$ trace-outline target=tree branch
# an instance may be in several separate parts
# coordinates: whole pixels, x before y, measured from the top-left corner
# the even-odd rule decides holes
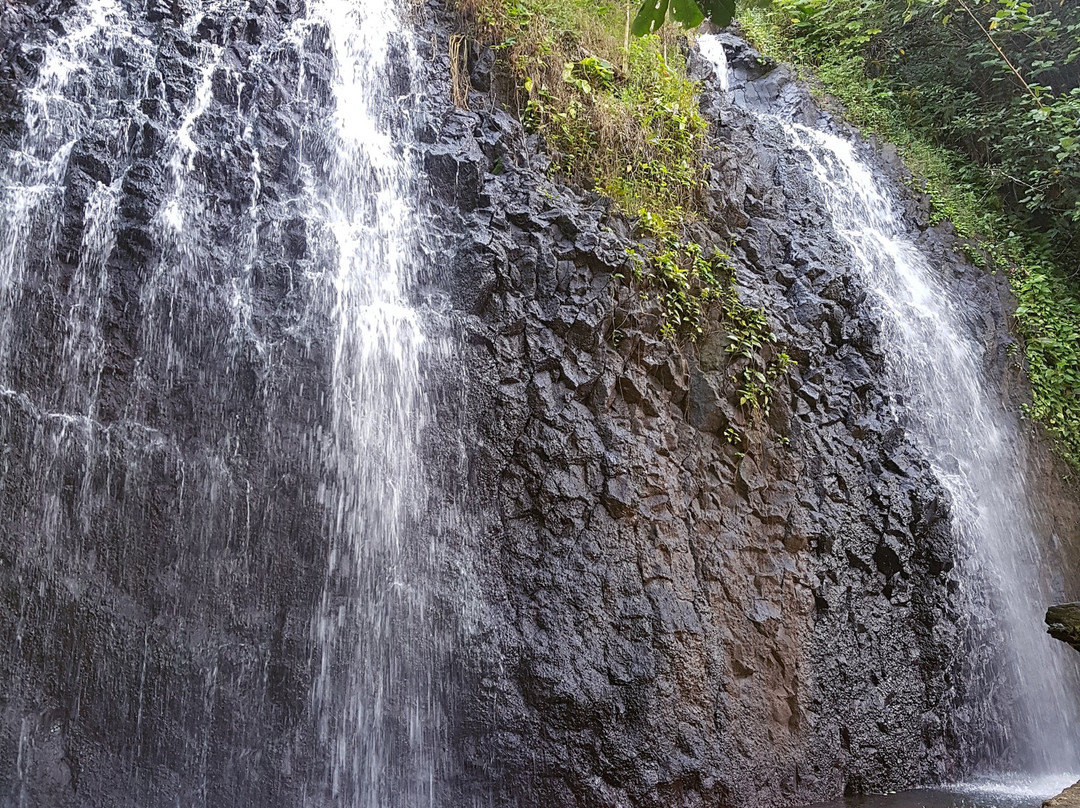
[[[990,32],[975,15],[972,10],[964,0],[957,0],[958,3],[977,25],[1027,92],[1035,101],[1038,107],[1042,109],[1043,105],[1037,94],[1035,93],[1019,71],[1009,59],[1003,50],[993,38]]]

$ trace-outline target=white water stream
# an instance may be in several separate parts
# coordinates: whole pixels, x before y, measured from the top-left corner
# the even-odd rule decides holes
[[[918,249],[873,171],[857,157],[851,141],[775,117],[761,116],[764,124],[777,127],[811,170],[835,229],[847,244],[882,324],[882,339],[898,402],[897,417],[925,452],[936,475],[951,495],[953,524],[961,544],[959,570],[962,587],[957,596],[966,615],[967,664],[964,726],[980,737],[964,739],[976,752],[978,764],[991,771],[1014,767],[1041,775],[1075,771],[1078,764],[1078,706],[1075,652],[1046,635],[1042,617],[1046,607],[1060,597],[1046,582],[1052,576],[1025,481],[1026,450],[1016,414],[1007,412],[983,376],[983,349],[966,322],[972,302],[959,297],[926,254]],[[702,52],[712,60],[724,88],[731,86],[726,57],[719,41],[702,36]]]
[[[235,477],[232,464],[248,434],[226,419],[245,349],[261,351],[267,371],[281,345],[265,345],[253,324],[253,269],[284,221],[303,221],[306,254],[287,269],[303,280],[305,318],[329,324],[332,367],[325,428],[311,424],[310,458],[295,458],[320,469],[328,563],[310,631],[315,676],[306,715],[314,727],[313,774],[305,802],[359,808],[419,808],[435,801],[443,721],[432,670],[437,649],[429,590],[437,542],[414,528],[425,497],[418,443],[429,412],[420,381],[423,352],[435,349],[408,297],[421,263],[416,167],[409,147],[418,116],[416,86],[399,87],[421,69],[398,5],[377,0],[309,0],[304,14],[261,43],[254,62],[241,66],[273,91],[277,59],[306,65],[289,101],[303,120],[295,142],[301,192],[294,198],[263,200],[259,142],[281,134],[260,132],[255,111],[222,102],[231,83],[239,100],[244,90],[227,38],[255,14],[246,0],[182,1],[185,34],[194,41],[190,92],[167,95],[157,51],[167,35],[145,18],[146,9],[117,0],[77,0],[55,26],[61,32],[42,46],[39,75],[25,95],[25,135],[0,164],[0,391],[60,425],[58,436],[43,428],[28,451],[35,468],[19,470],[38,499],[26,508],[25,523],[45,512],[39,539],[61,564],[79,562],[71,547],[91,546],[91,473],[104,476],[110,458],[98,440],[111,426],[97,421],[109,298],[119,285],[110,276],[124,175],[136,157],[123,153],[128,132],[148,123],[139,101],[159,103],[161,194],[148,227],[147,266],[138,266],[138,333],[124,425],[154,423],[157,401],[190,398],[203,408],[193,411],[191,431],[211,441],[205,457],[188,457],[175,448],[181,439],[144,430],[152,444],[123,470],[130,480],[125,494],[139,509],[142,485],[159,450],[177,459],[178,512],[193,514],[183,534],[153,537],[177,545],[176,571],[194,568],[205,591],[176,593],[175,601],[203,596],[211,603],[228,584],[233,562],[250,574],[249,557],[235,561],[219,548],[239,518],[250,524],[252,508],[274,509],[249,499],[253,482]],[[68,305],[55,391],[22,392],[7,348],[27,302],[27,277],[47,272],[64,220],[65,182],[74,148],[90,132],[101,134],[117,167],[115,180],[92,187],[82,209],[81,250],[63,292]],[[246,148],[251,157],[251,203],[231,220],[207,181],[230,142],[207,144],[204,126]],[[183,702],[202,741],[177,752],[181,767],[198,767],[206,791],[219,668],[215,662],[205,670],[206,691]],[[84,504],[71,519],[60,504],[65,472],[82,468]],[[143,656],[133,745],[138,750],[154,704],[144,703],[147,656]],[[219,42],[197,33],[203,21],[217,21],[224,34]],[[24,549],[15,563],[37,571],[37,547]],[[219,334],[221,306],[233,312],[231,330]],[[261,438],[276,446],[273,424]],[[263,255],[264,265],[285,259]]]
[[[334,63],[334,110],[329,141],[332,150],[319,165],[311,165],[309,225],[314,224],[315,263],[332,274],[336,328],[333,362],[333,428],[327,444],[329,479],[325,494],[331,545],[327,582],[314,632],[320,658],[314,697],[320,739],[329,762],[329,787],[336,804],[358,808],[412,807],[433,804],[441,721],[432,675],[435,633],[430,627],[435,617],[427,599],[434,548],[409,531],[424,501],[418,447],[427,412],[419,381],[424,338],[418,316],[405,296],[417,273],[422,247],[417,227],[416,170],[408,154],[397,147],[396,137],[411,134],[417,95],[391,96],[388,72],[403,60],[412,75],[418,72],[415,55],[398,19],[399,6],[374,1],[314,0],[300,36],[329,34],[328,49]]]
[[[881,316],[889,366],[904,402],[899,417],[925,451],[935,473],[952,496],[952,521],[962,544],[959,597],[970,618],[967,640],[972,648],[1000,634],[1003,640],[987,669],[969,668],[966,705],[977,712],[969,727],[983,733],[983,763],[992,767],[998,761],[1015,760],[1026,770],[1043,774],[1073,769],[1078,761],[1074,730],[1077,724],[1074,651],[1046,636],[1042,618],[1046,607],[1058,598],[1042,580],[1048,563],[1043,557],[1025,479],[1026,451],[1016,418],[1006,412],[983,378],[983,351],[963,319],[970,301],[959,299],[903,229],[902,222],[869,169],[856,158],[851,142],[795,124],[782,124],[792,144],[807,155],[837,231],[848,244]],[[1009,714],[1001,714],[1002,704],[993,696],[1002,683],[1019,696]]]

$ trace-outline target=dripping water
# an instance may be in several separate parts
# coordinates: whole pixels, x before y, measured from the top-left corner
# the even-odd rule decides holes
[[[183,0],[174,4],[191,45],[189,86],[165,87],[177,64],[163,64],[162,29],[142,4],[113,0],[76,0],[42,44],[38,75],[24,94],[24,135],[0,163],[0,406],[38,422],[25,429],[12,418],[0,420],[0,439],[19,439],[29,464],[0,476],[0,518],[7,533],[36,537],[15,561],[28,582],[20,609],[32,634],[49,637],[56,581],[98,581],[103,550],[114,583],[196,633],[258,598],[274,565],[273,540],[296,539],[275,523],[297,518],[301,505],[275,502],[275,485],[301,471],[322,482],[318,498],[326,560],[310,623],[312,673],[298,741],[304,804],[378,808],[435,804],[443,719],[434,668],[442,649],[430,595],[439,542],[419,528],[426,492],[419,440],[430,419],[421,379],[427,357],[447,348],[410,299],[428,247],[418,230],[421,204],[413,144],[420,117],[416,76],[422,67],[397,5],[368,0],[314,0],[279,28],[267,25],[250,61],[239,65],[232,41],[258,13],[249,0]],[[129,639],[128,655],[97,659],[93,674],[119,706],[98,705],[133,780],[153,774],[160,762],[198,783],[191,804],[207,804],[226,764],[214,759],[215,749],[259,750],[261,721],[279,720],[264,673],[270,652],[261,647],[199,648],[188,657],[193,691],[154,701],[169,680],[157,623]],[[281,357],[324,348],[328,366],[325,396],[293,390]],[[146,193],[151,214],[135,271],[116,257],[132,196]],[[84,140],[103,157],[111,175],[73,202],[70,175]],[[279,92],[300,119],[296,132],[264,131],[254,97]],[[231,212],[215,173],[227,150],[247,158],[241,202]],[[114,374],[117,349],[109,333],[119,310],[136,312],[137,335],[121,349],[133,367]],[[148,585],[140,568],[124,564],[123,548],[154,543],[167,560]],[[266,312],[266,272],[283,264],[295,310]],[[29,326],[62,309],[60,346],[34,347]],[[22,719],[16,776],[32,780],[34,715]],[[221,727],[222,703],[242,680],[253,692],[235,726]],[[27,357],[48,356],[50,384],[27,389]],[[78,255],[56,256],[73,210],[81,217]],[[68,273],[44,303],[26,292],[59,265]],[[263,157],[277,158],[274,195],[264,196]],[[162,728],[190,728],[190,743],[171,749]],[[67,701],[88,688],[75,674],[57,686]],[[302,252],[284,248],[290,226],[302,228]],[[150,129],[156,139],[138,155],[129,150]],[[307,456],[277,457],[280,446],[300,447]],[[65,501],[76,469],[75,506]],[[176,786],[149,786],[155,799]],[[111,407],[101,403],[112,384]]]

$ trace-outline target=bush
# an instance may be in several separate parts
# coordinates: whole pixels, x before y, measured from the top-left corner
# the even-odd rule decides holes
[[[686,76],[684,60],[671,30],[663,29],[657,34],[631,39],[628,34],[630,7],[571,0],[471,0],[472,36],[496,48],[502,68],[509,73],[517,93],[509,101],[529,129],[542,135],[553,160],[553,170],[577,185],[596,190],[612,198],[626,214],[635,215],[642,207],[674,222],[693,215],[701,208],[707,124],[697,111],[696,86]]]

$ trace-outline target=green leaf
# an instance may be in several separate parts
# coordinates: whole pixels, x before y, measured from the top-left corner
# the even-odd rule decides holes
[[[670,12],[673,19],[684,27],[690,29],[695,28],[701,24],[704,19],[704,15],[695,0],[670,0]]]
[[[667,15],[669,0],[645,0],[638,12],[632,24],[632,32],[634,36],[644,36],[660,28],[663,24]]]
[[[736,11],[736,0],[697,0],[697,5],[699,5],[705,17],[711,20],[712,23],[721,28],[728,26],[735,15]]]
[[[688,28],[697,27],[706,17],[719,27],[726,27],[734,17],[736,8],[736,0],[645,0],[634,19],[631,30],[634,36],[644,36],[657,30],[664,24],[669,12],[673,20]]]

